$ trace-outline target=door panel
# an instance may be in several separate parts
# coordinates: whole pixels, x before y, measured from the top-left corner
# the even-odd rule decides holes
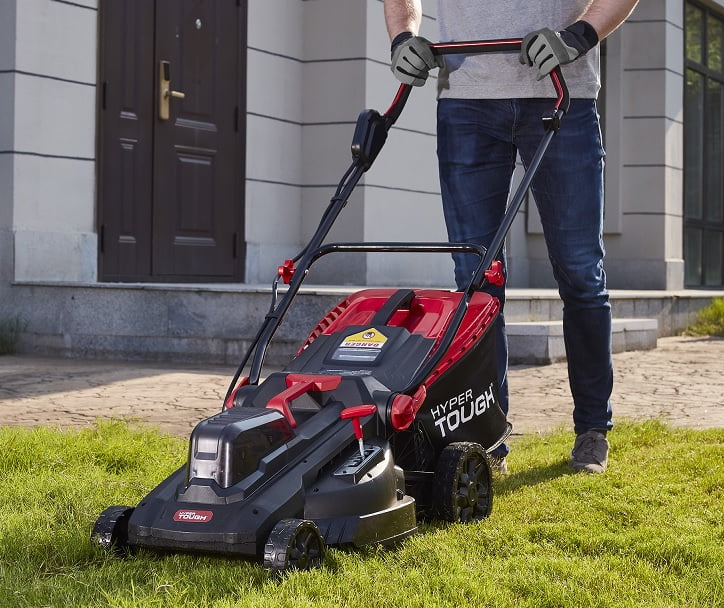
[[[122,3],[112,1],[104,3],[100,32],[103,47],[101,73],[101,116],[99,122],[100,157],[99,168],[99,199],[102,203],[102,222],[100,231],[101,263],[101,276],[106,280],[140,279],[150,274],[151,211],[153,136],[153,109],[148,102],[154,95],[153,79],[149,78],[148,70],[153,60],[153,5],[144,0],[127,0]]]
[[[185,94],[183,99],[171,99],[169,121],[157,120],[155,164],[158,170],[154,194],[154,224],[159,227],[153,253],[154,273],[166,276],[188,275],[192,276],[221,277],[233,275],[234,266],[235,210],[230,198],[236,190],[235,177],[237,162],[235,128],[237,79],[239,74],[237,41],[239,37],[236,2],[209,0],[157,0],[157,61],[170,61],[170,87]],[[166,22],[177,24],[172,29]]]
[[[135,34],[119,32],[107,43],[117,50],[120,42],[143,38],[140,46],[153,42],[143,55],[143,66],[134,60],[121,77],[113,72],[119,83],[139,80],[145,120],[138,129],[146,145],[142,162],[151,172],[141,180],[133,163],[139,154],[138,138],[119,141],[129,160],[110,164],[112,140],[103,134],[101,142],[103,169],[101,211],[104,233],[118,232],[120,241],[135,239],[134,252],[118,246],[114,252],[105,238],[101,278],[115,280],[194,281],[242,280],[243,260],[236,240],[243,232],[243,171],[243,133],[238,122],[243,86],[243,12],[237,0],[168,0],[121,2],[107,1],[102,6],[102,19],[122,23]],[[144,224],[149,232],[143,242],[126,230],[125,224]],[[110,189],[124,193],[117,209],[110,209]],[[159,103],[169,90],[176,92],[167,99],[167,114],[163,113]],[[110,134],[120,120],[113,116],[104,121],[111,123]],[[142,25],[133,14],[145,11]],[[122,269],[117,275],[107,272],[115,265]]]

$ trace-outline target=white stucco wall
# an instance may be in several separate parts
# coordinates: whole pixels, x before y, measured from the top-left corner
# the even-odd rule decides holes
[[[389,134],[386,146],[367,176],[365,182],[365,230],[369,240],[394,241],[447,241],[441,206],[436,151],[436,89],[433,75],[424,87],[413,89],[401,117]],[[448,254],[375,254],[368,258],[367,283],[411,286],[418,285],[453,286],[452,262]],[[398,89],[398,82],[389,70],[390,50],[389,39],[384,25],[383,2],[367,2],[367,46],[370,58],[367,64],[367,106],[383,112],[389,107]],[[435,2],[425,2],[421,34],[432,40],[437,39],[436,8]]]
[[[266,3],[251,1],[249,8],[249,50],[247,174],[247,275],[249,283],[268,281],[283,258],[293,256],[312,235],[340,179],[351,162],[350,146],[358,113],[369,107],[384,113],[393,99],[399,85],[389,71],[389,47],[380,0],[315,0]],[[328,240],[446,240],[439,203],[434,136],[434,86],[416,91],[381,155],[360,184],[330,235]],[[353,254],[330,257],[316,264],[309,281],[324,283],[429,285],[449,281],[451,266],[448,256],[427,259],[425,263],[405,264],[399,256]],[[434,15],[427,15],[424,28],[434,31]]]
[[[23,0],[15,3],[13,76],[15,101],[12,116],[13,139],[9,154],[12,160],[12,227],[14,266],[14,279],[20,281],[92,281],[96,279],[97,242],[95,231],[95,150],[97,13],[95,0],[67,3],[50,0]]]
[[[300,151],[302,143],[302,110],[299,100],[302,84],[303,30],[300,26],[303,14],[303,2],[251,2],[248,11],[246,154],[246,203],[247,281],[253,283],[271,280],[274,268],[285,258],[293,255],[298,247],[302,182]]]
[[[611,285],[618,288],[681,289],[683,285],[683,73],[683,3],[664,0],[651,0],[640,4],[621,31],[621,64],[618,71],[621,77],[620,114],[610,117],[620,128],[620,145],[609,158],[619,169],[618,189],[611,192],[611,198],[618,197],[621,203],[621,233],[608,238],[608,266]]]
[[[0,5],[0,288],[12,279],[14,271],[13,244],[13,222],[14,212],[13,189],[13,169],[15,86],[15,30],[16,14],[14,2],[5,2]]]

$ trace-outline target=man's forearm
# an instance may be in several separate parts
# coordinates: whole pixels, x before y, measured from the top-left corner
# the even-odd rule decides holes
[[[418,34],[422,18],[422,11],[421,0],[384,0],[384,12],[386,24],[390,40],[392,40],[399,34],[403,32],[408,31],[416,35]]]
[[[626,20],[638,3],[638,0],[593,0],[580,18],[590,24],[595,29],[598,34],[599,40],[603,40],[614,31]]]

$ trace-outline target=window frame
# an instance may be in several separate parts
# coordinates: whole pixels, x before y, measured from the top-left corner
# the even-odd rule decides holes
[[[712,69],[708,64],[710,46],[709,25],[711,17],[720,22],[724,29],[724,13],[717,12],[708,6],[695,0],[687,0],[683,3],[684,19],[684,105],[684,166],[686,170],[689,151],[686,140],[691,136],[689,120],[691,110],[688,73],[696,74],[701,84],[701,140],[695,154],[703,160],[694,177],[689,169],[684,171],[684,184],[682,203],[685,284],[686,288],[721,288],[724,284],[724,200],[719,201],[721,211],[719,219],[706,219],[712,206],[716,209],[707,192],[707,186],[712,166],[705,161],[712,141],[706,137],[711,131],[712,116],[707,111],[707,94],[711,83],[718,83],[721,88],[720,114],[718,118],[719,157],[724,159],[724,134],[721,129],[724,122],[724,65],[718,70]],[[691,59],[688,52],[689,34],[687,11],[690,6],[701,12],[700,53],[699,60]],[[688,195],[692,191],[692,179],[696,179],[696,195],[701,201],[699,218],[687,215],[690,208]],[[719,259],[712,262],[711,251],[706,246],[707,238],[719,234]],[[724,198],[724,185],[719,177],[719,196]],[[719,277],[712,278],[712,265],[715,276],[717,264]],[[724,64],[724,56],[719,61]]]

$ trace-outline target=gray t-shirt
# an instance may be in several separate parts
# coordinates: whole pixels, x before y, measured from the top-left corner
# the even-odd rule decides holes
[[[558,31],[578,20],[591,0],[438,0],[438,22],[440,41],[465,41],[522,38],[531,31],[546,27]],[[445,67],[440,69],[438,80],[438,95],[442,98],[472,98],[489,99],[551,97],[555,95],[550,79],[536,80],[537,69],[519,63],[518,53],[497,53],[478,55],[445,55]],[[600,88],[599,67],[599,45],[571,64],[561,67],[572,98],[595,99]]]

